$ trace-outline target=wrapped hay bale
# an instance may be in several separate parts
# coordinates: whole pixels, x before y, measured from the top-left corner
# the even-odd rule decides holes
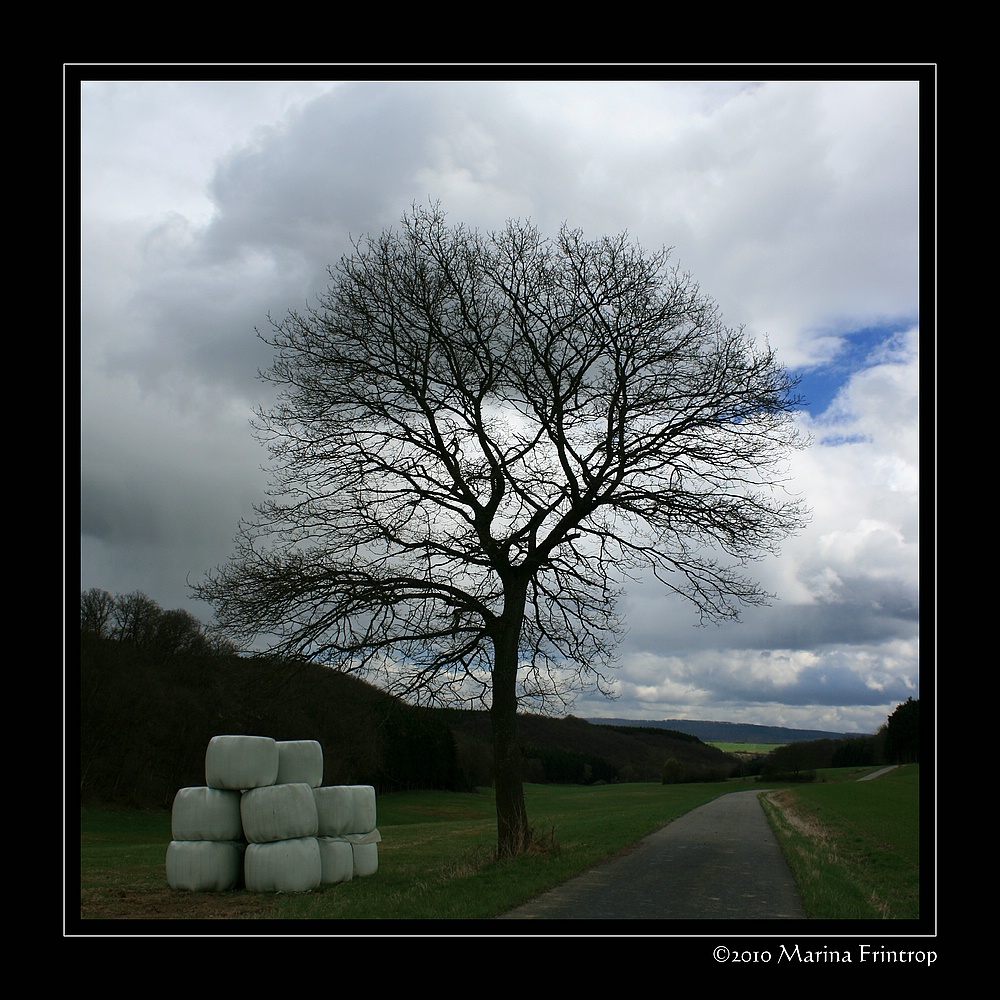
[[[239,790],[273,785],[278,774],[279,756],[276,741],[268,737],[231,735],[214,737],[210,742],[206,754],[206,785],[214,788]]]
[[[347,841],[339,837],[321,836],[317,838],[321,854],[322,872],[321,880],[323,884],[351,881],[354,871],[354,859],[352,845]]]
[[[203,841],[171,841],[168,847],[166,861],[166,872],[168,884],[174,890],[207,891],[224,891],[236,888],[242,883],[245,842]]]
[[[199,786],[179,789],[175,796],[172,807],[172,840],[177,841],[240,841],[244,838],[241,816],[240,802],[241,796],[239,791]]]
[[[353,872],[355,876],[363,877],[375,874],[378,868],[378,844],[381,840],[380,832],[376,829],[364,834],[347,835],[342,839],[351,845],[353,857]]]
[[[275,783],[305,783],[315,788],[322,785],[324,764],[322,747],[317,741],[309,740],[300,741],[278,741],[279,765]]]
[[[338,837],[351,831],[354,814],[354,796],[351,786],[322,786],[313,789],[318,815],[318,835],[322,837]]]
[[[318,834],[322,836],[338,836],[369,833],[376,828],[376,795],[374,787],[369,785],[338,785],[313,788],[319,822]]]
[[[345,832],[351,834],[364,834],[375,830],[376,824],[376,796],[374,787],[369,785],[348,786],[351,790],[353,802],[353,818],[351,822],[351,828]]]
[[[264,843],[252,843],[247,846],[245,858],[245,874],[246,888],[253,892],[300,892],[309,891],[319,886],[322,878],[322,864],[319,843],[316,837],[305,837]]]
[[[372,843],[352,845],[353,853],[354,874],[359,877],[373,876],[378,870],[378,843]]]
[[[247,840],[252,843],[265,843],[315,837],[318,830],[318,817],[313,787],[304,783],[290,783],[249,789],[242,795],[240,806],[243,830]]]

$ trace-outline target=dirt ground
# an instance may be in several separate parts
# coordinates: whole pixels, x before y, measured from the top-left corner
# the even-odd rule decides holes
[[[271,919],[275,912],[273,904],[265,897],[240,891],[209,893],[183,892],[165,888],[159,891],[121,889],[110,893],[106,890],[85,892],[81,899],[80,914],[82,920],[113,920],[226,919]]]

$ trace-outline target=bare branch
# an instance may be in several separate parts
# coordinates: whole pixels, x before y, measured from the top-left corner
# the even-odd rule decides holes
[[[769,597],[739,570],[802,526],[808,514],[799,499],[785,492],[786,457],[803,445],[792,421],[796,385],[768,347],[721,323],[716,306],[687,274],[670,267],[668,250],[648,254],[623,235],[590,242],[566,227],[551,241],[523,222],[488,235],[448,225],[434,205],[403,217],[401,229],[360,240],[332,273],[330,286],[315,308],[271,322],[274,365],[262,376],[280,390],[276,405],[257,414],[256,433],[269,450],[275,474],[269,500],[242,530],[235,558],[196,590],[214,605],[218,625],[246,644],[266,635],[281,647],[347,669],[375,672],[392,689],[418,699],[475,698],[507,712],[522,698],[561,711],[576,688],[607,689],[621,623],[614,608],[623,578],[646,570],[694,605],[703,621],[725,620]]]

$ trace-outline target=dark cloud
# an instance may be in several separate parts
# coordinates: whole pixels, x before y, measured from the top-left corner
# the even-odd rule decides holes
[[[438,199],[464,177],[470,189],[466,196],[492,189],[491,177],[502,176],[504,187],[517,186],[516,176],[543,177],[553,184],[554,168],[539,170],[525,148],[536,148],[539,160],[555,159],[537,128],[516,125],[499,112],[504,94],[488,84],[446,89],[434,84],[369,83],[344,86],[309,103],[280,125],[259,130],[249,143],[226,154],[208,185],[216,211],[203,229],[174,214],[150,229],[135,250],[136,282],[127,306],[134,323],[128,337],[107,352],[109,369],[134,373],[147,385],[160,385],[170,377],[189,378],[251,394],[253,374],[271,360],[267,349],[254,337],[256,328],[268,333],[268,318],[311,305],[329,283],[328,269],[351,250],[350,240],[395,225],[412,204]],[[486,211],[485,225],[500,226],[509,213]],[[490,198],[485,196],[475,206],[481,213]]]
[[[911,638],[917,634],[919,625],[916,592],[893,582],[877,595],[882,600],[857,603],[823,603],[804,605],[778,601],[769,607],[743,610],[740,622],[700,627],[694,614],[674,598],[664,595],[662,601],[646,598],[640,608],[633,606],[627,615],[627,633],[624,644],[626,650],[667,656],[714,649],[767,650],[816,650],[832,644],[861,645],[878,644],[897,638]]]
[[[347,85],[312,102],[280,126],[259,131],[251,144],[230,153],[218,167],[209,187],[217,212],[205,236],[206,259],[230,257],[242,247],[259,247],[271,254],[277,246],[330,264],[346,248],[345,237],[396,220],[412,195],[415,170],[427,160],[429,148],[440,126],[441,104],[428,100],[423,86],[374,83]]]
[[[82,535],[111,545],[154,544],[165,540],[156,500],[140,483],[116,480],[111,476],[102,475],[95,471],[87,470],[81,484],[81,504],[80,519]]]

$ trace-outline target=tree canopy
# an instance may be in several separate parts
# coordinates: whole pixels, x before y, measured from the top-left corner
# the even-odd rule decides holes
[[[667,249],[649,254],[623,234],[591,241],[565,225],[553,240],[522,221],[488,234],[448,224],[437,206],[406,214],[399,228],[360,240],[330,273],[331,284],[316,306],[272,322],[273,365],[262,377],[279,389],[276,404],[257,413],[256,432],[272,456],[270,497],[240,530],[234,559],[210,573],[195,595],[212,602],[219,627],[244,645],[266,636],[273,645],[343,669],[365,671],[412,700],[482,702],[493,720],[500,854],[517,853],[529,837],[521,787],[516,711],[526,701],[558,711],[579,687],[606,689],[622,624],[615,602],[626,578],[648,571],[710,622],[737,617],[742,605],[765,603],[769,596],[741,570],[805,523],[803,502],[785,490],[788,452],[803,445],[791,419],[796,383],[766,344],[723,324],[716,307],[689,275],[671,266]]]
[[[222,637],[210,637],[201,622],[190,613],[181,609],[163,610],[158,603],[140,591],[113,595],[99,587],[80,592],[80,633],[132,644],[144,649],[170,655],[180,653],[201,654],[235,652],[235,647]]]
[[[886,758],[897,763],[906,763],[919,762],[921,738],[919,711],[919,701],[910,697],[903,703],[899,704],[888,718],[886,725]]]

